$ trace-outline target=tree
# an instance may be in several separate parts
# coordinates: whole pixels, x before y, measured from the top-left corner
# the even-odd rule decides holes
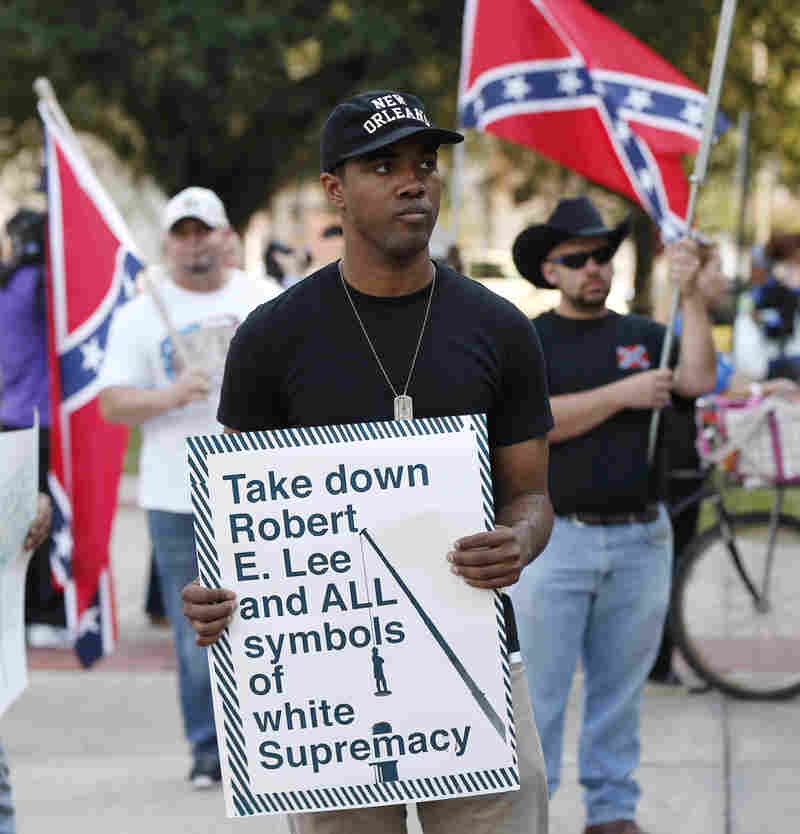
[[[233,224],[241,226],[283,182],[317,166],[319,132],[323,120],[336,102],[351,92],[383,86],[417,91],[444,122],[455,122],[455,87],[460,47],[458,35],[462,4],[453,0],[430,4],[415,0],[403,5],[390,0],[237,0],[221,5],[213,0],[152,0],[136,3],[109,2],[99,5],[81,0],[58,8],[45,0],[13,0],[0,10],[0,35],[5,67],[0,88],[8,103],[6,119],[0,122],[0,154],[11,155],[23,142],[29,142],[35,122],[32,83],[40,74],[50,78],[74,127],[102,135],[122,157],[154,175],[168,193],[194,182],[215,189],[226,202]]]
[[[211,186],[223,196],[234,223],[241,226],[275,189],[298,173],[315,171],[319,128],[334,103],[351,92],[383,86],[418,91],[441,124],[454,124],[463,0],[410,1],[382,0],[232,0],[224,5],[210,0],[112,0],[101,5],[80,0],[58,7],[47,0],[9,0],[0,7],[0,44],[5,68],[0,78],[0,163],[37,136],[32,83],[39,74],[49,76],[74,127],[102,135],[124,159],[151,173],[168,193],[194,182]],[[795,0],[740,0],[721,106],[734,120],[741,109],[753,111],[751,154],[753,163],[769,155],[780,161],[782,181],[800,185],[800,17]],[[668,9],[662,0],[589,0],[590,4],[636,35],[705,89],[708,78],[722,0],[686,0]],[[712,172],[731,173],[736,147],[735,138],[724,138],[712,157]],[[767,58],[764,76],[753,79],[754,51]]]

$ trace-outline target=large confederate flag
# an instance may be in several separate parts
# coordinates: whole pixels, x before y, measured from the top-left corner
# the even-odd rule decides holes
[[[133,253],[125,225],[105,193],[76,142],[52,116],[45,102],[38,107],[45,126],[48,209],[48,344],[52,417],[50,486],[54,504],[52,568],[55,578],[64,590],[68,625],[76,638],[75,651],[85,667],[113,650],[117,634],[109,550],[109,541],[128,429],[104,422],[99,412],[97,377],[103,358],[110,321],[116,307],[135,293],[134,277],[142,265]]]
[[[689,190],[680,157],[697,151],[701,139],[706,97],[683,75],[637,39],[580,0],[466,0],[459,103],[461,125],[483,130],[528,147],[639,203],[660,226],[666,239],[677,237],[684,230]],[[716,131],[724,130],[725,119],[718,117]]]

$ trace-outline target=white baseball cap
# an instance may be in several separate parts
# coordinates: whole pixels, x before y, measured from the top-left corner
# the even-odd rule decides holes
[[[223,203],[217,195],[209,189],[200,187],[188,187],[171,198],[164,209],[163,222],[163,233],[168,233],[172,226],[181,219],[190,217],[198,219],[211,228],[222,228],[230,225]]]

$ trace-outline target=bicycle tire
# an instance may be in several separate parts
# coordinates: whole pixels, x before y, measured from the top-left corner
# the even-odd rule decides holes
[[[771,609],[760,613],[726,546],[719,523],[695,536],[689,544],[678,568],[674,583],[670,611],[670,626],[675,644],[688,664],[705,682],[734,697],[747,700],[783,700],[800,694],[800,519],[781,513],[778,522],[769,596]],[[766,512],[732,514],[731,521],[735,541],[746,570],[757,586],[760,582],[766,553],[766,538],[770,517]]]

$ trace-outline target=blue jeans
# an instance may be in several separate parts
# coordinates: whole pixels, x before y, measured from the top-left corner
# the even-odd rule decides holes
[[[663,505],[658,519],[650,523],[592,526],[558,517],[546,550],[524,570],[518,583],[511,589],[534,714],[540,734],[548,777],[548,789],[551,797],[560,783],[565,708],[579,657],[584,671],[583,720],[579,744],[579,776],[584,793],[588,826],[617,819],[633,819],[640,790],[632,775],[640,761],[640,711],[642,690],[657,652],[668,604],[671,576],[672,530]]]
[[[196,645],[194,629],[183,614],[182,589],[198,575],[195,551],[192,514],[147,510],[149,532],[155,554],[166,611],[172,625],[178,664],[180,700],[186,736],[191,746],[194,760],[213,760],[218,758],[218,754],[207,653],[207,649]]]
[[[15,818],[15,814],[12,801],[8,762],[6,756],[3,746],[0,743],[0,834],[15,834],[16,830]]]

